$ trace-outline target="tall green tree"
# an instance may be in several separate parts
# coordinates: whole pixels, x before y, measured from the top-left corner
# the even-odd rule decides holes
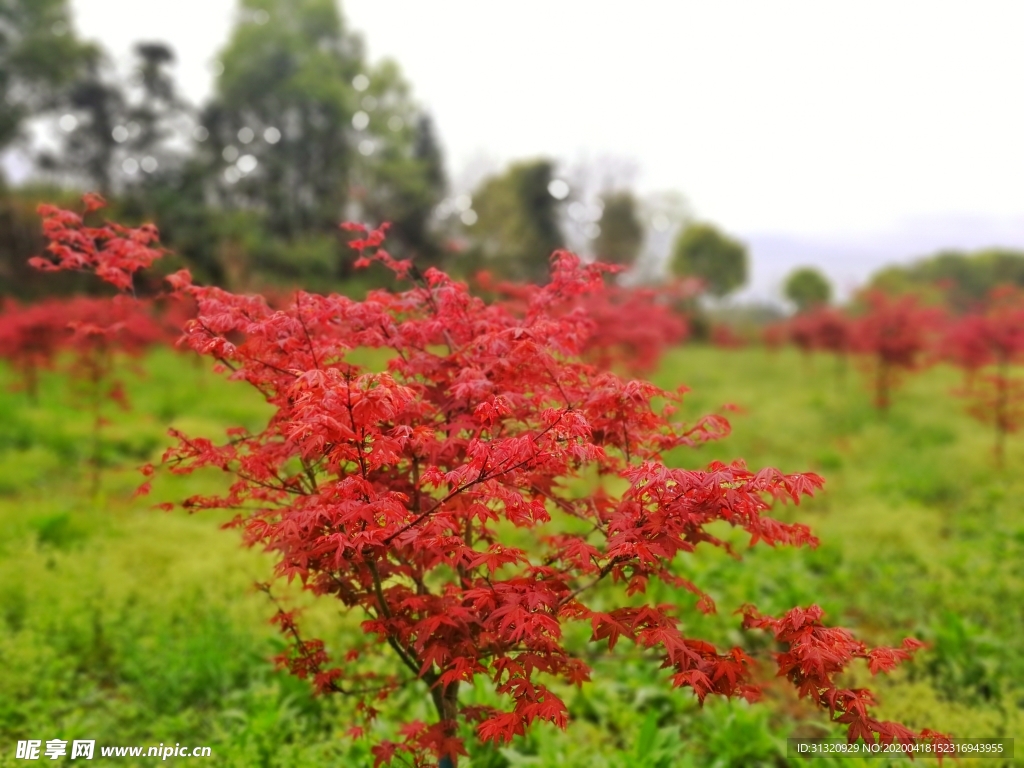
[[[99,191],[107,195],[132,196],[142,188],[161,184],[165,171],[184,162],[189,135],[194,124],[194,110],[178,96],[173,76],[168,67],[174,60],[173,51],[164,43],[151,42],[137,44],[135,67],[127,78],[117,71],[106,56],[98,50],[83,64],[77,77],[69,86],[61,109],[60,134],[63,138],[58,149],[39,164],[67,185]]]
[[[335,277],[346,278],[352,265],[349,252],[337,235],[337,223],[344,219],[393,222],[388,246],[399,256],[435,263],[441,255],[431,228],[431,214],[445,193],[443,165],[433,126],[412,101],[409,87],[393,61],[368,67],[360,38],[348,30],[334,0],[241,0],[240,20],[219,60],[223,68],[216,85],[216,95],[201,118],[210,138],[202,145],[216,196],[225,208],[246,213],[246,228],[259,228],[259,260],[266,269],[300,279],[304,267],[288,261],[304,260],[319,273],[333,260]]]
[[[803,312],[814,307],[826,304],[831,300],[832,288],[830,283],[820,271],[812,267],[801,267],[792,271],[785,281],[784,290],[785,295],[797,308],[799,312]]]
[[[162,42],[146,42],[135,45],[136,62],[132,80],[134,87],[130,95],[125,117],[127,124],[117,131],[116,139],[123,143],[126,151],[141,164],[149,158],[139,178],[159,179],[163,173],[184,161],[182,147],[189,145],[195,124],[195,110],[180,94],[170,68],[175,60],[174,50]]]
[[[24,120],[54,105],[55,91],[73,80],[83,59],[94,52],[94,47],[81,43],[73,34],[67,0],[0,0],[0,95],[4,107],[0,115],[0,147],[5,147],[18,136]]]
[[[203,135],[202,130],[197,134],[197,111],[180,93],[171,68],[175,60],[174,50],[161,42],[144,42],[135,46],[136,62],[128,90],[129,101],[122,121],[115,129],[122,160],[120,169],[115,163],[122,191],[121,206],[128,217],[158,221],[163,242],[187,260],[190,268],[205,281],[223,285],[227,282],[224,267],[219,258],[219,241],[224,235],[225,224],[219,211],[207,204],[210,163],[196,156],[194,138]],[[124,160],[131,160],[125,171]]]
[[[66,134],[64,144],[59,153],[50,160],[55,171],[74,184],[109,195],[113,193],[115,171],[114,164],[118,151],[118,143],[113,130],[122,123],[127,105],[122,85],[115,78],[109,64],[101,53],[97,53],[88,63],[82,76],[73,83],[68,94],[68,116],[75,120]]]
[[[65,102],[68,87],[82,74],[83,67],[96,60],[99,52],[95,46],[81,42],[73,32],[67,0],[0,0],[0,153],[25,136],[24,131],[28,119],[57,109]]]
[[[358,133],[357,153],[353,165],[351,190],[364,217],[375,222],[390,221],[389,248],[400,256],[411,258],[419,265],[438,264],[442,254],[433,229],[432,213],[443,198],[447,187],[442,155],[432,119],[418,109],[411,99],[409,86],[402,78],[397,65],[390,61],[385,61],[368,73],[368,83],[360,102],[361,109],[352,119],[357,125],[365,125]]]
[[[676,275],[697,277],[704,281],[710,294],[720,298],[744,285],[747,279],[748,257],[746,246],[740,242],[729,237],[709,223],[694,223],[682,230],[674,245],[672,257],[672,270]]]
[[[552,161],[541,159],[512,164],[503,174],[486,179],[473,195],[473,207],[479,218],[472,230],[473,239],[494,271],[513,279],[545,282],[548,276],[550,254],[564,243],[558,223],[560,201],[551,194],[549,187],[554,177]]]
[[[218,181],[216,186],[222,201],[232,207],[260,210],[270,233],[291,239],[309,231],[332,231],[343,214],[348,195],[349,171],[353,161],[352,118],[358,110],[358,94],[351,82],[363,70],[360,40],[347,31],[334,0],[241,0],[239,21],[219,59],[223,68],[215,87],[215,98],[205,111],[203,123],[210,135],[205,147]]]
[[[603,210],[599,223],[600,231],[593,243],[593,251],[599,261],[624,265],[634,265],[643,243],[644,230],[639,218],[638,205],[635,197],[630,190],[618,190],[604,193],[601,197]]]

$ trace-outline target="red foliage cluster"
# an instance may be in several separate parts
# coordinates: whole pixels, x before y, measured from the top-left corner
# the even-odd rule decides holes
[[[103,280],[124,291],[133,290],[133,274],[149,266],[164,253],[157,245],[158,233],[153,225],[132,228],[110,223],[97,227],[87,227],[81,215],[49,205],[42,205],[38,211],[43,218],[43,235],[48,240],[47,257],[33,257],[29,263],[42,271],[68,270],[94,272]],[[99,195],[89,194],[84,197],[85,214],[102,209],[106,203]]]
[[[673,309],[673,304],[690,289],[686,284],[678,284],[665,289],[609,287],[605,290],[589,294],[579,303],[595,325],[582,351],[584,359],[604,369],[620,369],[634,375],[650,373],[656,369],[665,351],[685,340],[689,332],[686,320]]]
[[[942,340],[938,355],[964,368],[967,381],[962,394],[970,399],[969,412],[979,420],[994,425],[996,436],[995,450],[997,463],[1003,465],[1006,435],[1018,431],[1024,423],[1024,382],[1011,377],[1011,366],[1024,358],[1024,297],[1015,289],[997,289],[991,296],[985,314],[969,315],[951,322]],[[978,372],[990,366],[995,369],[976,382]]]
[[[986,325],[983,332],[985,343],[989,350],[994,362],[998,365],[1006,365],[1020,360],[1024,352],[1024,291],[1011,287],[1001,287],[992,291],[985,315]]]
[[[66,343],[70,333],[65,305],[61,301],[50,300],[23,307],[11,302],[4,305],[0,318],[0,358],[5,358],[20,375],[24,389],[28,391],[34,401],[37,397],[39,372],[53,367],[58,350]]]
[[[730,326],[724,323],[717,323],[712,326],[710,333],[710,338],[713,345],[720,348],[731,349],[737,349],[746,346],[746,339],[740,335]]]
[[[781,618],[764,617],[751,605],[743,608],[744,627],[764,629],[771,632],[777,642],[784,645],[785,650],[777,655],[779,675],[784,676],[796,687],[802,697],[806,697],[829,711],[835,721],[848,725],[848,736],[851,741],[861,738],[869,742],[874,741],[877,735],[882,743],[911,744],[923,737],[949,744],[948,736],[926,729],[919,734],[897,723],[879,721],[869,715],[868,708],[877,703],[868,689],[838,689],[833,679],[856,658],[866,659],[870,673],[889,672],[902,662],[910,659],[913,653],[925,645],[912,637],[904,640],[901,648],[881,648],[869,649],[844,629],[826,627],[820,622],[824,612],[816,605],[805,609],[794,608]]]
[[[96,366],[106,373],[111,360],[100,361],[116,352],[138,355],[147,347],[164,339],[164,335],[142,303],[119,297],[105,299],[78,297],[71,299],[50,299],[23,308],[11,302],[0,315],[0,356],[8,360],[21,376],[25,388],[35,397],[39,371],[53,368],[59,355],[66,352],[71,353],[71,362],[67,370],[73,377],[81,379],[103,378]]]
[[[986,340],[988,321],[981,315],[969,315],[951,319],[941,337],[936,350],[936,356],[941,360],[947,361],[964,370],[966,389],[971,390],[976,372],[992,362],[992,354]]]
[[[590,320],[586,340],[580,349],[584,359],[606,370],[621,370],[633,375],[647,374],[656,369],[665,350],[686,340],[689,331],[686,319],[673,308],[696,295],[702,287],[698,280],[686,279],[658,288],[627,288],[612,284],[601,290],[570,298],[560,307],[551,306],[550,311],[555,314],[582,310]],[[535,285],[493,281],[489,273],[483,272],[476,277],[480,287],[499,296],[499,300],[508,311],[521,316],[527,312],[531,298],[542,288]],[[620,268],[605,268],[610,273]]]
[[[109,298],[76,297],[62,304],[68,328],[72,331],[65,347],[74,354],[69,371],[75,379],[97,383],[108,380],[118,355],[139,356],[148,348],[166,340],[166,332],[154,320],[147,304],[124,296]],[[126,405],[120,385],[112,381],[112,388],[108,394],[123,405]]]
[[[828,307],[819,306],[810,311],[796,315],[787,324],[789,338],[801,351],[808,353],[812,351],[825,351],[841,356],[849,353],[852,343],[852,330],[850,321],[838,310]]]
[[[894,297],[873,289],[863,296],[867,311],[853,322],[852,346],[857,351],[870,356],[873,366],[876,407],[885,410],[890,406],[892,389],[897,385],[899,372],[916,368],[929,344],[930,338],[943,317],[938,309],[920,306],[913,296]]]
[[[752,659],[740,648],[719,649],[682,631],[683,604],[655,604],[642,598],[651,579],[691,593],[698,611],[715,611],[711,597],[676,573],[675,560],[701,546],[731,548],[708,528],[721,521],[747,532],[751,544],[816,545],[808,528],[768,517],[773,502],[798,501],[822,487],[821,477],[714,462],[704,470],[672,469],[661,460],[664,451],[721,437],[729,425],[716,415],[685,427],[673,418],[681,395],[641,381],[627,381],[580,360],[595,323],[577,303],[603,290],[605,269],[560,250],[552,256],[552,281],[525,296],[521,312],[481,301],[436,268],[422,274],[381,250],[385,232],[350,225],[360,264],[376,261],[419,282],[403,293],[371,292],[364,301],[298,292],[289,306],[273,310],[263,299],[194,285],[186,271],[169,277],[175,292],[193,297],[199,309],[181,341],[259,391],[275,411],[265,428],[255,434],[235,428],[223,442],[180,434],[164,460],[177,473],[216,466],[234,479],[226,493],[188,498],[184,507],[244,510],[235,520],[249,543],[276,553],[278,576],[301,579],[307,588],[362,616],[365,639],[335,663],[320,640],[303,640],[294,615],[281,609],[275,620],[294,645],[279,661],[322,691],[351,693],[368,720],[378,699],[406,684],[424,684],[438,713],[436,724],[407,723],[398,740],[375,745],[376,765],[404,752],[415,765],[465,754],[459,724],[474,723],[479,739],[506,742],[539,720],[566,726],[567,706],[545,681],[587,682],[591,669],[563,635],[566,624],[586,624],[595,643],[633,642],[667,670],[671,686],[691,688],[700,700],[711,694],[758,698]],[[777,669],[857,739],[928,737],[870,717],[866,692],[840,688],[835,679],[856,656],[870,659],[873,672],[886,671],[915,648],[868,650],[844,632],[820,626],[821,611],[813,606],[773,620],[747,608],[745,626],[769,630],[783,647]],[[372,372],[352,363],[349,352],[364,347],[391,350],[386,372]],[[487,680],[503,703],[500,707],[466,706],[458,692]],[[364,658],[387,645],[404,673],[382,677]],[[593,488],[584,496],[573,490],[582,482]]]
[[[808,314],[798,314],[787,323],[786,328],[790,342],[805,354],[809,354],[817,348],[817,329],[812,316]]]
[[[842,358],[851,350],[853,330],[847,316],[835,309],[827,307],[821,307],[812,314],[816,327],[815,336],[817,349],[829,352]]]
[[[767,325],[762,329],[761,336],[762,342],[767,349],[772,352],[776,352],[783,347],[789,336],[788,324],[784,322],[774,322]]]

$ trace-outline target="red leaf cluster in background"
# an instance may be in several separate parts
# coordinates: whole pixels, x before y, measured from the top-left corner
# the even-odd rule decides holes
[[[71,332],[68,326],[69,321],[64,303],[57,300],[48,300],[25,306],[21,306],[12,301],[5,303],[0,314],[0,358],[6,359],[20,375],[23,388],[28,391],[33,400],[37,399],[39,372],[53,367],[57,353],[67,342]]]
[[[790,337],[788,323],[784,322],[773,322],[764,326],[761,332],[761,340],[764,346],[770,351],[774,353],[781,349]]]
[[[166,333],[153,318],[148,303],[121,296],[110,298],[76,297],[65,302],[63,306],[71,334],[66,347],[73,355],[68,370],[73,378],[99,385],[106,380],[110,385],[109,396],[126,408],[127,404],[120,382],[110,380],[118,356],[138,357],[147,349],[166,340]]]
[[[730,326],[724,323],[716,323],[711,327],[710,336],[712,344],[717,347],[727,349],[738,349],[746,346],[746,339],[740,335]]]
[[[702,288],[701,282],[693,279],[685,279],[657,288],[632,288],[611,284],[601,290],[570,298],[561,306],[551,306],[550,311],[556,314],[580,310],[589,318],[590,327],[580,353],[584,359],[606,370],[619,370],[632,375],[647,374],[656,369],[664,352],[687,339],[689,330],[686,318],[674,308],[697,295]],[[530,300],[541,288],[536,285],[493,280],[489,272],[480,272],[475,280],[480,288],[497,296],[497,302],[513,314],[522,315],[527,311]],[[610,273],[618,272],[620,268],[601,264],[601,269]]]
[[[966,386],[958,393],[970,399],[969,413],[980,421],[994,425],[996,462],[1001,466],[1004,461],[1006,435],[1018,431],[1024,423],[1024,382],[1011,376],[1011,366],[1024,360],[1024,297],[1018,289],[1000,288],[992,293],[984,313],[969,315],[953,320],[942,338],[938,355],[960,366],[965,372]],[[993,368],[979,377],[979,372]]]
[[[821,477],[716,462],[701,470],[667,467],[663,452],[722,437],[730,427],[717,415],[687,426],[674,419],[682,395],[642,381],[629,381],[582,360],[600,324],[586,307],[605,291],[606,266],[585,264],[566,250],[553,254],[551,282],[522,292],[515,306],[484,302],[436,268],[421,273],[382,250],[384,232],[347,224],[361,265],[376,261],[417,282],[404,292],[372,291],[364,301],[299,292],[289,305],[274,309],[262,298],[194,285],[186,271],[169,277],[174,293],[194,299],[197,313],[179,343],[217,361],[231,379],[255,387],[274,411],[261,431],[234,430],[222,441],[173,433],[178,443],[163,458],[174,473],[217,467],[233,478],[226,492],[187,499],[184,507],[241,510],[235,520],[248,542],[276,553],[276,572],[360,615],[365,636],[374,640],[333,661],[324,642],[302,638],[293,615],[281,609],[275,620],[295,646],[278,661],[322,691],[352,694],[367,721],[376,715],[375,702],[401,685],[424,684],[438,714],[436,723],[412,722],[373,749],[377,766],[404,754],[415,765],[465,754],[460,724],[474,724],[478,739],[507,742],[539,720],[565,727],[568,709],[549,682],[583,685],[592,670],[565,637],[566,624],[588,626],[593,644],[632,643],[656,656],[673,687],[689,687],[701,701],[710,694],[758,698],[752,660],[740,647],[721,649],[684,632],[685,604],[656,604],[642,599],[652,579],[691,594],[696,609],[714,611],[711,597],[676,573],[675,560],[700,546],[730,548],[710,527],[721,522],[747,533],[750,544],[816,545],[808,527],[768,516],[774,503],[797,502],[823,487]],[[869,651],[843,630],[824,628],[814,605],[774,620],[747,608],[744,626],[768,630],[788,649],[777,657],[778,670],[858,739],[928,737],[871,717],[869,693],[840,688],[835,678],[852,658],[867,658],[874,671],[888,671],[917,645]],[[153,251],[151,234],[110,228],[129,245],[96,253],[98,273],[129,272]],[[503,702],[499,707],[467,706],[458,693],[486,682]],[[364,347],[389,351],[387,370],[374,372],[354,362],[351,353]],[[385,677],[366,659],[386,647],[400,671]],[[876,319],[865,327],[886,340],[889,325]],[[81,225],[73,215],[51,215],[75,232]],[[49,231],[61,244],[69,238],[56,223]]]
[[[987,320],[981,315],[968,315],[960,318],[951,318],[939,340],[936,352],[938,358],[963,369],[965,376],[965,386],[968,391],[972,388],[974,379],[978,371],[993,361],[992,354],[987,341]]]
[[[681,284],[662,290],[647,288],[625,288],[614,286],[586,296],[581,305],[595,325],[582,352],[585,359],[604,369],[620,369],[634,375],[649,374],[657,368],[664,353],[685,340],[689,331],[686,319],[672,309],[680,294],[690,291],[686,285]]]
[[[937,330],[942,318],[941,310],[931,307],[921,306],[913,296],[894,297],[875,289],[864,293],[865,312],[853,321],[852,348],[868,356],[871,360],[874,377],[875,404],[879,409],[886,410],[891,402],[891,393],[897,384],[899,373],[915,369],[921,362],[932,336]]]
[[[792,318],[786,326],[790,340],[803,352],[826,351],[839,356],[844,356],[850,351],[852,344],[852,329],[850,321],[840,311],[829,307],[819,306],[807,312],[799,314]]]
[[[99,361],[102,355],[120,353],[137,356],[150,346],[164,340],[165,336],[143,303],[118,296],[113,298],[91,298],[51,299],[23,307],[10,301],[0,313],[0,357],[7,359],[20,374],[25,388],[35,397],[39,371],[54,368],[61,354],[69,353],[66,372],[79,379],[87,379],[96,374],[87,371],[92,366],[100,365],[107,373],[108,363]]]

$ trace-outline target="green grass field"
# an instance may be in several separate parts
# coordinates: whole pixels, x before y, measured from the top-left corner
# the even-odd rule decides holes
[[[240,547],[238,533],[219,529],[225,515],[154,512],[150,505],[221,486],[218,473],[156,479],[153,496],[132,500],[139,465],[159,458],[169,424],[190,433],[218,436],[232,424],[259,425],[266,409],[244,386],[228,383],[183,357],[161,352],[147,358],[144,378],[126,372],[133,411],[110,414],[103,436],[103,476],[99,494],[90,494],[91,416],[81,400],[58,375],[45,376],[38,405],[8,388],[13,374],[0,368],[0,765],[17,765],[15,743],[24,739],[92,739],[106,745],[210,745],[213,759],[167,761],[232,766],[371,765],[367,745],[346,740],[348,701],[311,698],[305,684],[273,669],[267,659],[284,646],[268,621],[275,607],[251,585],[270,575],[270,559]],[[931,647],[891,677],[870,680],[865,668],[854,671],[853,680],[876,688],[884,717],[972,738],[1024,736],[1024,437],[1010,439],[1005,471],[993,469],[990,430],[969,419],[950,391],[961,383],[958,372],[942,366],[908,378],[888,414],[877,414],[856,370],[840,379],[830,358],[803,360],[796,352],[734,351],[689,347],[671,352],[655,379],[660,385],[688,384],[687,417],[695,417],[734,402],[733,435],[719,443],[669,456],[672,464],[696,467],[715,459],[744,458],[750,466],[819,472],[828,481],[821,497],[779,514],[808,523],[823,542],[817,550],[753,549],[739,563],[714,551],[700,552],[680,566],[715,598],[720,613],[707,618],[694,611],[687,632],[721,643],[765,643],[741,634],[733,610],[750,601],[769,613],[818,601],[830,622],[850,628],[870,643],[893,644],[910,634],[926,640]],[[699,709],[689,691],[673,691],[660,673],[620,644],[613,659],[595,659],[594,683],[567,696],[573,720],[566,733],[540,726],[527,738],[501,749],[472,746],[472,768],[608,766],[635,767],[786,765],[785,737],[841,734],[781,686],[769,688],[766,704],[714,701]],[[281,589],[282,599],[307,606],[311,632],[338,648],[357,626],[330,605],[311,605],[305,596]],[[430,716],[420,692],[391,703],[402,716]],[[691,600],[662,589],[653,600]],[[976,760],[982,766],[1024,763]]]

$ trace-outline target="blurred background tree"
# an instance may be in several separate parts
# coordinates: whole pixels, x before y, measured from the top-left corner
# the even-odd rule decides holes
[[[870,285],[892,293],[915,293],[946,304],[956,312],[975,311],[984,305],[993,288],[1000,285],[1024,286],[1024,252],[992,248],[969,253],[960,251],[944,251],[908,265],[894,265],[881,270],[871,278]]]
[[[785,297],[797,307],[798,312],[804,312],[817,306],[826,304],[830,301],[832,294],[831,284],[820,271],[812,267],[801,267],[792,271],[785,281],[784,290]]]
[[[63,131],[78,124],[69,104],[72,88],[101,53],[96,46],[83,42],[74,34],[67,0],[0,0],[0,154],[17,150],[23,162],[32,162],[38,167],[48,159],[36,139],[47,129]],[[42,247],[39,220],[35,213],[36,204],[44,197],[57,202],[72,202],[73,198],[51,185],[40,188],[39,181],[65,181],[50,174],[37,176],[35,187],[16,189],[8,185],[5,167],[0,166],[0,296],[12,294],[27,298],[77,285],[80,281],[65,275],[56,282],[44,281],[25,261]]]
[[[503,277],[542,283],[548,279],[550,254],[563,245],[564,239],[558,223],[561,203],[568,194],[568,184],[555,178],[553,161],[545,159],[513,163],[504,173],[485,180],[471,197],[477,218],[471,229],[484,265]],[[557,182],[565,186],[563,191]]]
[[[721,298],[744,285],[747,279],[748,261],[747,249],[743,244],[729,237],[709,223],[694,223],[682,230],[673,247],[671,267],[674,274],[678,276],[696,277],[705,282],[708,293],[717,298]]]
[[[417,109],[411,100],[408,87],[394,62],[385,61],[371,72],[368,85],[353,122],[363,126],[353,173],[352,194],[358,213],[355,217],[377,222],[390,220],[389,249],[404,257],[412,258],[421,266],[440,263],[442,254],[438,237],[432,228],[432,214],[445,195],[447,187],[443,158],[432,119]]]
[[[393,61],[368,66],[361,39],[347,29],[335,0],[240,0],[235,27],[217,63],[214,95],[200,111],[181,97],[174,75],[175,51],[157,40],[138,43],[130,71],[120,72],[101,48],[77,42],[66,0],[0,0],[0,94],[6,107],[0,115],[0,151],[20,145],[36,179],[50,185],[45,189],[0,190],[0,273],[12,279],[0,292],[31,293],[32,274],[20,268],[37,247],[35,205],[40,198],[58,198],[58,189],[99,191],[112,201],[111,215],[123,221],[155,220],[166,243],[204,280],[241,287],[248,283],[301,283],[318,290],[335,290],[351,282],[351,255],[336,225],[346,218],[393,223],[388,246],[397,255],[437,264],[444,254],[434,212],[448,190],[442,154],[433,121],[413,102],[409,86]],[[349,289],[359,292],[372,277],[362,273]],[[47,119],[50,136],[36,127]]]
[[[0,145],[0,153],[25,138],[29,121],[57,110],[66,102],[69,87],[82,73],[83,68],[96,59],[100,51],[94,46],[80,41],[73,33],[67,0],[0,0]],[[0,185],[4,182],[0,171]]]
[[[603,211],[598,225],[600,230],[597,236],[593,241],[592,250],[597,259],[601,261],[633,267],[638,257],[644,240],[644,229],[639,217],[639,207],[636,197],[629,189],[606,192],[602,195]]]
[[[348,176],[353,154],[351,123],[359,97],[351,82],[363,70],[361,41],[346,31],[333,0],[242,0],[238,22],[225,49],[220,53],[220,74],[215,81],[215,95],[203,112],[204,150],[217,199],[226,208],[260,211],[268,232],[287,240],[312,231],[333,232],[348,199]]]
[[[259,272],[271,280],[297,280],[320,287],[351,276],[351,259],[336,226],[343,218],[394,222],[389,246],[396,254],[436,262],[441,252],[430,230],[430,215],[446,188],[443,166],[432,124],[416,107],[397,65],[387,60],[371,70],[366,64],[362,39],[347,30],[334,0],[243,0],[239,21],[221,57],[215,96],[202,113],[202,151],[212,196],[224,210],[239,212],[223,241],[220,256],[228,275],[244,282]]]

